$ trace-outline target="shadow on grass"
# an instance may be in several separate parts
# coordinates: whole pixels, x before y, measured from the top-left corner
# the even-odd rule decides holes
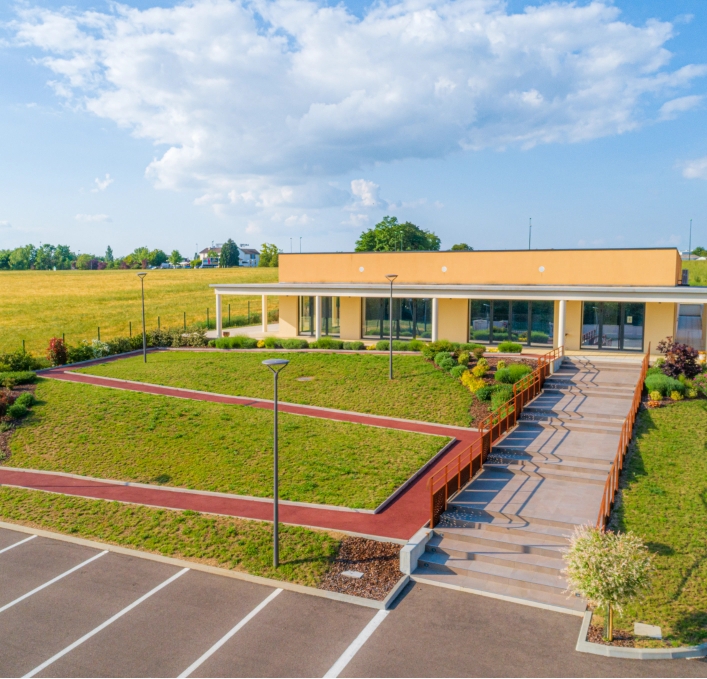
[[[151,483],[165,484],[170,482],[172,479],[171,475],[165,474],[161,474],[149,480],[150,484]]]
[[[683,615],[673,625],[673,636],[681,640],[682,643],[689,645],[698,645],[707,641],[707,611],[697,611]]]

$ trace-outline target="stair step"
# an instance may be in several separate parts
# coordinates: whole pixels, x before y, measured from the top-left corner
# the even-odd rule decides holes
[[[445,554],[440,554],[424,552],[418,560],[418,567],[444,572],[452,571],[458,574],[499,583],[514,585],[555,594],[562,594],[567,588],[566,582],[559,572],[555,575],[521,569],[512,566],[506,566],[474,560],[453,558]]]
[[[444,534],[455,540],[468,540],[487,539],[491,541],[500,541],[519,546],[530,546],[534,545],[564,548],[568,545],[574,529],[546,524],[537,524],[526,521],[494,517],[484,519],[468,514],[462,510],[450,510],[443,515],[442,521],[433,531],[438,534]]]
[[[545,455],[529,452],[514,451],[498,448],[494,446],[486,461],[485,466],[493,464],[503,464],[511,466],[526,465],[540,469],[548,469],[560,471],[599,474],[607,474],[611,465],[611,460],[602,460],[589,458],[571,459],[550,454]]]
[[[580,412],[576,410],[569,410],[555,407],[551,407],[555,404],[539,402],[534,404],[526,406],[523,410],[523,414],[531,415],[535,417],[540,416],[566,420],[598,420],[623,424],[626,415],[596,412]],[[630,407],[630,401],[627,405],[627,412]]]
[[[535,465],[520,465],[497,463],[489,463],[488,461],[484,464],[484,468],[497,473],[522,475],[530,477],[547,478],[572,482],[589,483],[605,486],[607,473],[601,474],[596,474],[588,473],[586,470],[576,471],[565,469],[551,469],[546,466],[539,468]]]
[[[426,584],[466,591],[475,594],[510,599],[520,604],[535,605],[542,607],[549,606],[568,613],[581,614],[586,610],[586,602],[580,598],[540,591],[526,587],[494,582],[473,577],[459,575],[453,572],[445,573],[437,572],[430,568],[418,568],[412,573],[413,580]]]
[[[544,429],[583,431],[589,433],[615,433],[620,434],[622,426],[616,426],[612,423],[596,423],[592,424],[585,422],[580,422],[569,420],[562,420],[555,418],[532,419],[528,416],[527,420],[522,414],[520,421],[525,422],[531,422]]]

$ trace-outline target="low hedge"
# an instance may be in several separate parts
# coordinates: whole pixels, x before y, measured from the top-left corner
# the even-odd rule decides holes
[[[524,364],[514,364],[507,367],[503,368],[497,370],[494,377],[496,382],[507,384],[514,384],[524,377],[526,375],[532,372],[532,369],[528,366]]]
[[[498,345],[498,351],[502,353],[520,353],[522,350],[522,345],[517,343],[511,342],[503,342]]]
[[[683,396],[685,392],[685,384],[679,380],[675,379],[663,374],[649,374],[645,380],[645,385],[648,392],[656,391],[660,392],[663,397],[669,397],[673,391],[676,391]]]
[[[37,380],[37,376],[35,372],[29,371],[12,371],[8,372],[0,372],[0,385],[5,386],[6,382],[14,385],[29,384],[35,383]]]

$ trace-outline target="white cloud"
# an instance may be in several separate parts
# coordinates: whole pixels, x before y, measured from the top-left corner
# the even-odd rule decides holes
[[[10,222],[6,220],[0,220],[0,229],[7,228],[12,228],[12,226]]]
[[[357,203],[358,207],[375,207],[379,202],[378,192],[379,190],[379,185],[375,184],[374,182],[362,179],[351,180],[351,191],[354,196],[359,199]]]
[[[104,179],[97,178],[94,180],[96,187],[90,190],[95,193],[105,191],[109,185],[113,183],[114,179],[111,178],[109,174],[106,174]]]
[[[669,101],[663,104],[659,111],[659,118],[662,120],[671,120],[677,117],[679,113],[685,112],[694,108],[700,104],[704,98],[704,96],[694,95],[677,98]]]
[[[682,173],[684,177],[691,179],[707,179],[707,156],[689,161],[684,164]]]
[[[664,46],[673,35],[672,24],[651,20],[638,27],[620,20],[620,11],[610,0],[585,3],[548,2],[511,15],[502,0],[405,0],[374,3],[361,19],[350,14],[342,3],[334,7],[308,0],[193,0],[187,3],[142,10],[114,3],[105,11],[53,10],[21,4],[13,28],[15,43],[41,50],[56,95],[167,149],[147,167],[146,173],[158,188],[198,188],[219,214],[272,212],[283,206],[312,209],[349,203],[350,193],[330,187],[329,179],[375,164],[410,158],[442,157],[461,149],[532,147],[539,144],[578,142],[634,130],[651,117],[644,112],[664,107],[654,117],[669,117],[689,107],[695,98],[675,96],[707,71],[702,64],[670,70],[671,53]],[[363,206],[378,197],[352,186]]]
[[[75,220],[83,222],[91,222],[95,223],[102,222],[111,222],[112,220],[108,215],[102,214],[75,214]]]

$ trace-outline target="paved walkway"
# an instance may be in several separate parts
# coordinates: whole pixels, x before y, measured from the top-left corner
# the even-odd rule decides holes
[[[280,505],[280,521],[287,523],[407,540],[429,519],[428,478],[479,436],[476,430],[306,406],[280,403],[280,412],[414,432],[454,437],[457,441],[442,457],[378,514],[289,504]],[[272,516],[272,502],[266,499],[252,499],[195,492],[161,486],[145,487],[116,482],[95,480],[34,470],[20,470],[0,467],[0,484],[44,490],[74,495],[248,518],[270,520]],[[77,373],[63,367],[42,371],[43,377],[150,394],[254,407],[272,410],[272,401],[231,396],[100,377]],[[88,366],[117,359],[112,357],[82,364]]]

